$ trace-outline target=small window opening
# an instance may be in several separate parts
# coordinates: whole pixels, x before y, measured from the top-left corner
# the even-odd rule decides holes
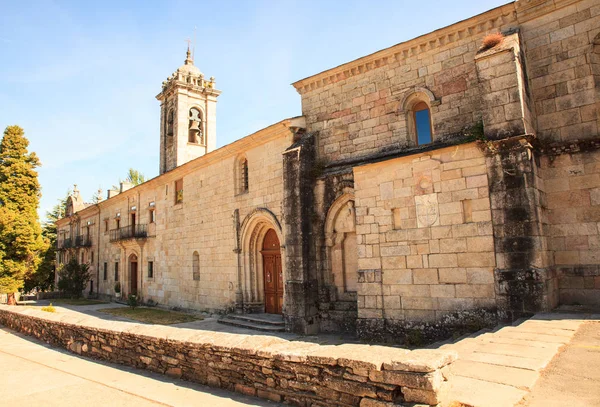
[[[148,278],[153,278],[153,261],[149,261],[148,264]]]
[[[183,202],[183,181],[184,180],[180,179],[175,182],[175,203],[177,204]]]
[[[430,110],[428,106],[425,102],[419,102],[413,107],[415,125],[417,137],[417,141],[418,145],[428,144],[432,142],[431,119]]]
[[[200,280],[199,263],[199,256],[198,252],[194,252],[193,255],[193,265],[192,263],[193,269],[193,280],[197,281]]]
[[[240,191],[241,193],[246,192],[249,190],[249,180],[248,167],[248,163],[247,159],[244,158],[240,163]]]

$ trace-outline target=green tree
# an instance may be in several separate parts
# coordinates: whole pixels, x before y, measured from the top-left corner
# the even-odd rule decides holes
[[[128,182],[136,186],[145,182],[146,180],[144,174],[132,168],[130,168],[127,175],[126,180]]]
[[[58,272],[59,276],[58,287],[60,291],[70,298],[80,298],[84,289],[91,278],[91,274],[89,271],[89,264],[79,264],[77,260],[74,256],[65,264],[60,267]]]
[[[54,287],[56,262],[57,232],[56,221],[65,216],[66,202],[72,192],[69,189],[63,198],[59,199],[57,204],[51,210],[46,212],[46,218],[42,226],[42,235],[45,243],[45,247],[41,256],[41,262],[35,274],[26,279],[24,287],[26,292],[36,288],[43,290],[51,289]]]
[[[37,213],[40,195],[40,186],[38,181],[36,168],[40,165],[39,159],[33,152],[29,153],[27,148],[29,143],[24,134],[23,129],[18,126],[8,126],[0,143],[0,292],[7,293],[13,293],[22,288],[25,278],[36,271],[44,245]]]
[[[126,176],[125,181],[130,183],[134,186],[140,185],[146,181],[144,174],[132,168],[130,168]],[[118,184],[119,185],[113,185],[111,189],[114,190],[119,191],[120,189],[120,183],[123,182],[120,178]]]

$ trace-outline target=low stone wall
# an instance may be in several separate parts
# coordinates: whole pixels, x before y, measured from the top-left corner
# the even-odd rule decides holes
[[[79,354],[161,373],[191,381],[276,401],[304,407],[346,406],[379,407],[419,403],[427,405],[436,405],[447,388],[447,366],[457,357],[453,351],[425,350],[407,350],[387,347],[349,344],[336,346],[322,345],[297,341],[292,342],[276,337],[257,335],[244,335],[101,320],[94,317],[45,312],[30,308],[20,309],[0,304],[0,324]]]

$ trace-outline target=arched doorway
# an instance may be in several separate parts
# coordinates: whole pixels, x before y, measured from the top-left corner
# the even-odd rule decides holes
[[[281,226],[275,215],[266,208],[257,208],[248,214],[240,226],[239,247],[240,251],[238,275],[238,283],[236,295],[236,305],[243,313],[256,313],[269,312],[280,313],[285,312],[284,301],[285,297],[284,278],[285,272],[285,247],[282,243],[283,235]],[[271,305],[267,305],[267,301],[265,297],[266,291],[273,292],[265,289],[265,269],[273,270],[270,279],[273,285],[276,276],[277,280],[272,299],[277,298],[277,301],[272,300]],[[266,260],[276,263],[264,264]]]
[[[328,213],[325,228],[326,246],[327,246],[329,277],[325,281],[336,288],[337,296],[337,300],[346,301],[355,301],[358,281],[358,260],[356,230],[354,203],[354,196],[351,194],[344,194],[333,203]]]
[[[137,295],[138,289],[138,259],[135,254],[131,254],[129,258],[130,283],[130,293]]]
[[[274,229],[269,229],[265,235],[261,251],[263,262],[264,292],[265,306],[265,312],[273,314],[281,314],[283,306],[283,288],[284,286],[281,259],[280,242]]]

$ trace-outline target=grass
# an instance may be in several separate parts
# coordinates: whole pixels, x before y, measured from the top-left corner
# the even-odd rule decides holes
[[[481,47],[480,51],[484,51],[492,48],[502,42],[504,38],[503,34],[499,33],[493,33],[485,36],[482,42],[482,47]]]
[[[105,304],[107,303],[102,301],[96,300],[92,300],[84,298],[74,299],[62,298],[64,299],[57,299],[53,302],[57,304],[72,305],[76,306],[89,305]]]
[[[56,311],[55,307],[54,307],[51,302],[50,305],[42,307],[41,310],[44,311],[52,313],[55,313]]]
[[[202,318],[178,312],[168,311],[160,309],[152,308],[137,307],[135,309],[122,307],[124,308],[112,308],[100,309],[99,311],[116,316],[127,318],[141,322],[146,323],[163,325],[167,325],[194,321],[195,320],[201,320]]]

